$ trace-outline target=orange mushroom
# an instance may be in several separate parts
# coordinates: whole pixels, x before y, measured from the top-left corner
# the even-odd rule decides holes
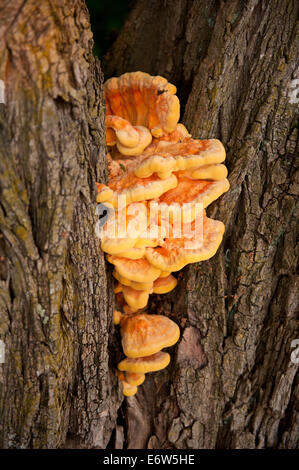
[[[123,146],[130,147],[134,147],[138,144],[139,140],[139,135],[137,130],[126,120],[118,116],[110,115],[106,115],[106,129],[112,128],[114,130],[116,138]],[[109,142],[106,143],[109,145]]]
[[[145,259],[140,259],[134,260],[113,256],[107,255],[107,259],[110,263],[114,264],[115,268],[119,275],[124,277],[132,281],[139,282],[144,283],[142,282],[148,283],[152,282],[158,278],[160,274],[160,270],[156,268],[152,265]]]
[[[222,222],[204,217],[203,220],[203,239],[201,243],[196,237],[190,238],[172,238],[166,239],[163,247],[151,248],[146,248],[145,257],[153,266],[162,271],[168,271],[172,272],[180,270],[187,264],[206,260],[214,256],[222,240],[224,229],[224,225]]]
[[[97,195],[97,202],[100,203],[108,201],[113,198],[113,190],[108,187],[107,185],[99,183],[96,183],[97,187],[98,194]]]
[[[167,293],[174,289],[176,287],[177,283],[177,279],[173,276],[170,274],[167,276],[159,277],[153,284],[153,292],[156,294],[162,294]]]
[[[125,300],[130,307],[136,311],[143,308],[147,305],[149,297],[149,293],[152,292],[152,288],[150,291],[138,290],[134,289],[134,288],[123,285],[122,290],[124,297]]]
[[[118,370],[123,371],[137,373],[146,373],[158,371],[167,367],[170,361],[170,354],[160,351],[152,355],[145,357],[131,358],[127,358],[121,361],[118,365]]]
[[[124,395],[130,396],[137,392],[137,388],[145,379],[145,373],[161,369],[169,364],[170,356],[160,350],[174,344],[179,340],[179,327],[168,318],[160,315],[149,315],[143,312],[151,293],[162,294],[169,292],[177,285],[177,279],[170,273],[179,270],[187,264],[206,260],[215,254],[222,239],[224,228],[223,223],[206,217],[204,209],[230,188],[224,163],[226,150],[218,139],[205,140],[193,139],[184,125],[179,122],[179,99],[175,96],[176,87],[160,76],[153,77],[144,72],[132,72],[107,80],[104,86],[106,106],[106,141],[111,150],[107,157],[108,161],[109,181],[107,185],[98,184],[97,201],[111,207],[110,217],[103,226],[101,244],[108,261],[115,266],[113,274],[117,282],[114,288],[119,307],[125,314],[115,309],[113,322],[120,325],[123,350],[127,358],[120,362],[118,375],[122,383]],[[143,207],[130,214],[130,210],[139,202]],[[116,229],[110,237],[109,228]],[[123,225],[123,215],[128,216]],[[131,223],[138,226],[132,230]]]
[[[130,73],[126,73],[117,78],[113,77],[104,83],[104,92],[106,103],[106,114],[119,116],[130,122],[134,126],[140,125],[144,126],[150,130],[153,136],[160,137],[175,130],[178,122],[180,109],[179,101],[176,95],[176,87],[168,83],[166,79],[159,76],[153,77],[146,73],[140,72],[134,72]]]
[[[203,140],[195,140],[190,138],[178,143],[160,141],[148,147],[142,156],[135,163],[134,173],[137,177],[146,178],[155,173],[162,178],[168,178],[172,172],[214,164],[222,163],[225,159],[225,150],[221,142],[217,139]]]
[[[142,373],[127,372],[124,374],[126,382],[130,384],[130,385],[137,386],[141,385],[144,381],[145,379],[145,375],[146,374]]]
[[[144,204],[140,203],[132,203],[123,209],[116,211],[113,216],[109,218],[107,222],[103,226],[101,230],[101,247],[103,251],[111,255],[115,254],[135,259],[144,255],[143,250],[137,250],[133,248],[139,237],[147,226],[147,210]]]
[[[132,156],[141,154],[146,147],[152,142],[152,136],[149,130],[143,126],[133,126],[126,120],[118,116],[108,115],[106,118],[106,141],[108,146],[116,145],[119,151],[123,155],[128,155]],[[110,132],[112,128],[113,133]]]
[[[126,375],[122,372],[118,370],[117,369],[116,374],[121,381],[123,392],[123,394],[128,397],[135,395],[137,391],[137,386],[133,384],[128,382],[126,379]]]
[[[164,348],[174,345],[179,340],[180,332],[178,325],[168,318],[164,316],[160,315],[136,314],[131,316],[123,316],[120,321],[121,332],[123,351],[127,357],[132,358],[147,356],[154,354]]]
[[[114,325],[118,325],[119,324],[121,319],[123,315],[120,311],[116,310],[114,310],[113,317],[113,321]]]
[[[137,290],[147,290],[149,291],[153,289],[153,282],[137,282],[130,280],[125,277],[120,275],[115,269],[113,272],[113,275],[122,285],[130,287]]]
[[[166,178],[162,179],[155,175],[145,178],[140,178],[135,175],[133,169],[129,169],[122,174],[110,180],[109,187],[113,192],[113,197],[108,201],[116,208],[130,204],[132,202],[146,201],[160,196],[167,191],[176,187],[177,185],[177,177],[173,174]]]
[[[204,165],[200,167],[179,171],[176,175],[198,180],[224,180],[227,176],[228,172],[226,167],[222,164],[211,164],[209,165]]]
[[[176,187],[166,192],[157,199],[158,204],[157,209],[165,212],[167,210],[172,219],[179,220],[184,219],[184,222],[192,222],[196,216],[199,216],[197,209],[202,205],[203,210],[207,207],[229,189],[229,183],[227,179],[215,181],[205,180],[195,180],[185,177],[178,177],[178,183]]]
[[[144,257],[145,250],[145,246],[141,247],[137,247],[135,246],[123,252],[118,253],[118,256],[123,257],[129,259],[134,259],[132,260],[140,259]],[[137,241],[136,244],[138,241],[137,239]]]

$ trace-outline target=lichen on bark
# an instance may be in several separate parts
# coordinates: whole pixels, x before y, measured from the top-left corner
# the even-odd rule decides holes
[[[144,423],[137,441],[146,447],[203,448],[223,448],[298,447],[298,411],[295,404],[298,394],[298,366],[290,361],[292,339],[298,338],[298,327],[295,319],[296,303],[298,247],[295,242],[298,187],[298,163],[295,158],[298,148],[298,105],[292,101],[291,86],[298,77],[296,54],[298,47],[297,2],[262,1],[200,2],[156,0],[149,7],[145,0],[138,0],[132,10],[121,33],[108,53],[103,66],[107,78],[137,69],[164,76],[178,87],[178,95],[182,103],[183,122],[195,138],[219,138],[226,146],[231,189],[209,208],[208,214],[227,224],[224,241],[220,250],[212,260],[184,270],[176,290],[161,301],[157,298],[152,304],[151,311],[170,315],[182,325],[182,339],[166,373],[144,384],[142,391],[127,408],[127,446],[134,449],[138,415],[143,416]]]

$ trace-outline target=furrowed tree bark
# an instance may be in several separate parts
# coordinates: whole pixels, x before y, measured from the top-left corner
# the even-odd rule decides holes
[[[106,181],[104,110],[102,91],[102,75],[98,61],[92,56],[92,36],[87,9],[83,1],[56,1],[18,0],[14,2],[2,2],[0,6],[0,73],[2,98],[0,106],[0,229],[0,339],[5,345],[5,362],[0,364],[0,446],[5,448],[106,447],[115,426],[120,397],[116,379],[110,370],[108,344],[112,334],[112,316],[113,302],[110,276],[107,272],[99,241],[95,234],[96,214],[95,181]]]
[[[298,49],[298,3],[294,1],[262,0],[241,1],[137,0],[118,38],[104,60],[105,78],[136,70],[164,76],[177,86],[182,105],[182,121],[195,138],[219,138],[226,147],[231,190],[209,208],[208,214],[224,222],[226,226],[224,241],[214,259],[186,268],[179,276],[180,282],[174,293],[152,300],[150,311],[167,314],[181,325],[182,333],[181,340],[172,352],[172,362],[166,371],[149,375],[135,397],[128,399],[123,406],[123,414],[126,418],[125,440],[128,448],[298,448],[298,365],[291,361],[292,341],[299,337],[296,315],[298,290],[296,232],[298,181],[298,97],[299,72],[295,62]]]

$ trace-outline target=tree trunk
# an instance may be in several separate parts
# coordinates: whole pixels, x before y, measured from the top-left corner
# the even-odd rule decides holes
[[[0,10],[0,72],[2,99],[0,106],[0,180],[1,195],[0,212],[0,338],[5,346],[5,362],[0,365],[0,446],[22,448],[91,447],[105,448],[115,427],[117,409],[121,400],[114,374],[110,372],[108,346],[112,333],[112,315],[113,301],[110,276],[107,276],[105,263],[95,231],[96,216],[95,181],[106,181],[104,118],[102,90],[102,76],[98,61],[92,56],[92,37],[87,9],[83,1],[56,1],[17,0],[2,3]]]
[[[192,1],[186,0],[137,0],[119,36],[104,62],[105,78],[126,72],[140,70],[165,77],[177,86],[182,106],[182,121],[195,138],[219,138],[226,147],[231,190],[209,208],[208,214],[226,224],[225,238],[214,259],[184,269],[174,293],[152,300],[150,310],[168,315],[180,324],[182,331],[181,340],[172,355],[172,364],[166,371],[149,376],[136,396],[126,401],[122,411],[126,419],[126,440],[128,448],[146,447],[151,448],[294,448],[298,446],[298,365],[291,361],[292,340],[299,338],[296,316],[298,281],[295,271],[298,257],[296,246],[296,197],[298,190],[298,121],[298,96],[299,71],[296,67],[296,56],[299,47],[297,26],[298,2],[273,0]]]

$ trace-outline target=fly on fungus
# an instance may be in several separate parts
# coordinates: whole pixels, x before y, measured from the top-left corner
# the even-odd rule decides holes
[[[97,202],[106,204],[113,209],[112,216],[101,228],[101,246],[109,262],[114,265],[115,291],[120,310],[114,311],[114,324],[119,324],[125,358],[118,365],[117,374],[122,384],[124,396],[131,396],[135,394],[139,385],[143,383],[146,373],[160,370],[170,363],[170,355],[161,349],[174,345],[178,341],[180,333],[179,328],[171,319],[161,315],[150,315],[144,312],[150,295],[168,293],[177,286],[177,280],[172,274],[188,264],[206,260],[214,256],[222,240],[224,229],[223,222],[209,219],[203,210],[230,188],[224,163],[226,150],[218,139],[205,140],[193,139],[184,125],[179,122],[180,104],[176,94],[176,87],[160,76],[153,76],[139,71],[121,75],[107,80],[104,85],[106,109],[106,142],[109,149],[108,158],[109,181],[107,185],[97,184],[98,193]],[[200,231],[193,230],[200,217]],[[203,209],[199,216],[197,210],[198,204]],[[153,203],[157,212],[152,214]]]

